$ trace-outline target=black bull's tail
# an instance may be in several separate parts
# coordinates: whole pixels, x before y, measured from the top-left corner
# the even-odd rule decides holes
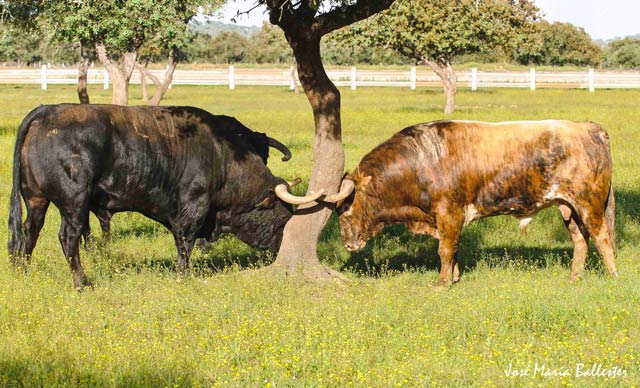
[[[610,239],[613,249],[615,255],[617,251],[616,237],[615,228],[615,201],[613,188],[611,184],[610,187],[605,209],[605,220],[609,231],[609,235]]]
[[[10,257],[14,261],[24,255],[25,247],[25,236],[22,224],[22,205],[20,196],[21,178],[20,174],[21,160],[21,151],[25,141],[26,135],[31,124],[35,117],[41,109],[41,107],[35,109],[27,115],[21,124],[17,132],[17,137],[14,152],[14,157],[12,175],[13,180],[10,198],[10,207],[8,224],[9,230],[9,234],[8,249]]]

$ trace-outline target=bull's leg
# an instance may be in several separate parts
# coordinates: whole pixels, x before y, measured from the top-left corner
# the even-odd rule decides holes
[[[605,220],[603,212],[587,211],[589,210],[581,209],[579,211],[580,218],[583,222],[588,232],[594,240],[597,249],[602,258],[605,268],[609,274],[616,277],[618,276],[615,261],[615,251],[610,236],[608,226]]]
[[[573,256],[571,268],[571,275],[570,279],[573,283],[578,280],[583,276],[588,249],[588,243],[589,235],[584,225],[578,216],[579,215],[566,205],[558,205],[565,224],[570,233],[574,246]]]
[[[173,232],[175,243],[178,251],[177,268],[178,273],[186,273],[189,268],[189,259],[194,246],[195,240],[195,235],[185,236],[181,233]]]
[[[460,274],[458,257],[459,255],[457,251],[453,259],[453,282],[456,283],[458,282],[460,278]]]
[[[103,240],[110,241],[111,238],[110,221],[113,215],[109,211],[105,209],[96,209],[95,213],[99,221],[101,227]]]
[[[94,246],[94,241],[93,237],[91,233],[91,229],[89,221],[87,219],[87,224],[83,230],[82,237],[84,241],[85,247],[86,248],[91,250]]]
[[[71,270],[73,278],[74,286],[77,290],[81,290],[85,286],[90,285],[84,272],[80,262],[79,251],[79,243],[87,223],[88,215],[88,208],[85,206],[71,212],[65,212],[61,211],[61,216],[62,220],[59,234],[59,238],[62,248]]]
[[[44,223],[46,212],[50,202],[45,197],[32,197],[27,199],[26,200],[27,215],[24,226],[26,242],[25,251],[26,260],[29,261],[31,255],[36,245],[37,240]]]
[[[605,223],[603,218],[599,228],[594,226],[594,230],[589,232],[592,234],[596,246],[602,258],[605,268],[610,275],[617,277],[618,275],[615,263],[615,251],[612,244],[607,224]]]
[[[437,284],[439,287],[451,285],[452,279],[459,278],[459,270],[458,263],[455,257],[457,251],[464,218],[462,216],[448,212],[441,216],[437,216],[436,220],[438,229],[439,239],[438,252],[441,262],[441,268]]]

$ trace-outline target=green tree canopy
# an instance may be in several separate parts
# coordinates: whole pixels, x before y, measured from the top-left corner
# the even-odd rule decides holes
[[[539,18],[537,7],[529,0],[436,0],[430,1],[398,0],[386,11],[381,13],[375,17],[352,26],[342,34],[342,39],[362,47],[374,45],[391,48],[416,62],[429,65],[442,80],[447,98],[445,113],[452,113],[455,108],[456,76],[451,64],[457,56],[488,52],[498,47],[506,47],[514,45],[532,29],[531,25]]]
[[[46,30],[54,31],[54,37],[61,41],[78,42],[85,46],[95,47],[98,57],[108,70],[113,84],[113,103],[126,105],[128,100],[128,83],[141,47],[150,42],[175,54],[187,41],[186,23],[200,11],[208,12],[224,2],[221,0],[202,1],[190,0],[70,0],[58,1],[36,0],[32,1],[18,0],[6,0],[2,2],[4,13],[17,25],[28,28],[33,28],[39,25],[45,26]]]
[[[608,46],[605,55],[605,63],[610,67],[618,67],[628,69],[640,69],[640,38],[635,38],[629,37],[623,39],[612,41]]]
[[[603,56],[603,49],[592,41],[591,37],[581,28],[569,23],[556,22],[552,23],[542,20],[535,24],[535,32],[529,35],[513,51],[513,58],[518,62],[524,64],[531,64],[561,66],[567,65],[586,66],[596,66],[601,63]]]

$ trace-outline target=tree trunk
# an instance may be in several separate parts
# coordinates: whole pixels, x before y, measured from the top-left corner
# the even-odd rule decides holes
[[[81,42],[80,50],[80,54],[81,58],[78,67],[78,79],[77,92],[79,100],[81,104],[90,104],[90,100],[87,89],[87,83],[89,62],[90,48],[85,44]]]
[[[173,75],[177,65],[176,54],[174,49],[171,49],[169,54],[168,61],[168,66],[162,83],[156,83],[156,87],[153,96],[149,102],[149,105],[157,106],[164,95],[167,91],[173,79]]]
[[[112,82],[113,89],[112,92],[112,104],[121,105],[128,105],[128,85],[136,63],[137,51],[129,52],[124,53],[117,63],[108,57],[105,46],[102,44],[96,44],[96,51],[99,59],[106,69]]]
[[[299,94],[298,80],[297,67],[298,66],[291,66],[290,68],[290,72],[291,84],[293,87],[293,91],[297,94]]]
[[[145,72],[142,68],[141,69],[142,65],[137,65],[141,67],[138,69],[140,74],[141,85],[142,101],[148,103],[149,98],[148,100],[147,83],[147,77]]]
[[[177,62],[174,50],[172,49],[169,54],[168,65],[164,78],[162,82],[144,66],[138,63],[136,66],[145,80],[149,77],[155,85],[155,89],[153,97],[149,100],[146,99],[146,86],[143,95],[143,100],[147,101],[148,105],[152,106],[157,106],[169,87],[173,79],[173,75],[177,65]]]
[[[287,38],[293,49],[297,61],[299,77],[303,88],[313,110],[315,124],[314,157],[314,165],[308,189],[313,192],[324,188],[330,194],[337,191],[341,181],[345,160],[341,137],[340,94],[338,90],[328,77],[323,66],[320,54],[320,37],[314,38],[302,36],[293,36],[287,32]],[[332,213],[333,206],[325,203],[313,203],[300,206],[284,229],[283,241],[273,266],[277,268],[283,268],[287,274],[302,275],[307,278],[325,279],[334,277],[340,274],[321,265],[317,255],[317,243],[321,232]]]
[[[442,80],[446,101],[444,112],[446,114],[450,114],[454,113],[456,108],[455,101],[457,89],[457,76],[449,60],[441,61],[431,61],[427,59],[423,59],[426,64],[433,69],[433,70],[439,77]]]

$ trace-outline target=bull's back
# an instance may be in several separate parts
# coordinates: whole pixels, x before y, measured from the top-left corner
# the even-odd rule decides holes
[[[44,108],[33,121],[22,150],[24,175],[28,176],[27,183],[51,200],[61,202],[73,191],[85,190],[94,193],[103,205],[123,210],[131,210],[148,207],[156,209],[170,205],[185,179],[191,181],[198,177],[203,181],[211,180],[210,174],[222,175],[221,171],[212,171],[211,166],[220,155],[204,116],[191,108],[169,108],[123,107],[111,105],[85,105],[61,104]],[[195,177],[193,171],[204,171]]]
[[[611,174],[611,160],[607,133],[598,124],[551,120],[496,123],[468,122],[449,122],[440,131],[446,154],[434,168],[451,191],[456,194],[461,205],[473,204],[482,215],[499,214],[528,215],[558,200],[570,202],[589,191],[606,193],[610,184]]]

